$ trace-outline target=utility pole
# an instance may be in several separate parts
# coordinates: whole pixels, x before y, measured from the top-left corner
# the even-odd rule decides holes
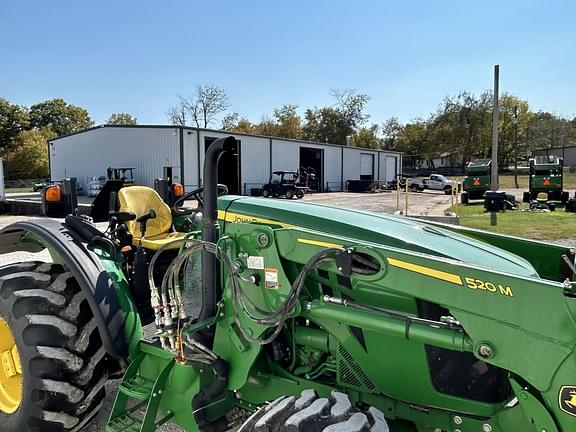
[[[498,133],[499,111],[498,99],[499,91],[499,65],[494,65],[494,70],[493,113],[492,147],[492,161],[491,184],[491,190],[495,191],[498,190]]]
[[[518,140],[518,125],[519,121],[518,114],[518,108],[517,104],[514,108],[514,113],[512,121],[514,125],[514,174],[515,186],[517,190],[519,188],[517,176],[517,172]]]

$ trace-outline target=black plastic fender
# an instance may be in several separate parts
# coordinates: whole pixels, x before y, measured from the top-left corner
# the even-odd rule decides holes
[[[20,251],[31,252],[39,252],[48,247],[54,250],[77,280],[87,299],[97,323],[104,347],[111,356],[118,358],[128,358],[128,341],[126,333],[123,312],[115,292],[112,280],[102,265],[98,256],[88,248],[86,242],[81,235],[64,222],[48,219],[40,219],[18,222],[10,225],[0,230],[0,254]],[[40,241],[32,241],[25,237],[31,234]]]

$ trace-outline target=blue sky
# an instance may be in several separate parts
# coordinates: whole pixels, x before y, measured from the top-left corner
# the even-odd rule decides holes
[[[112,112],[130,112],[142,123],[167,123],[165,112],[182,95],[192,94],[196,84],[212,83],[227,90],[233,110],[256,122],[275,108],[288,103],[304,108],[331,104],[330,88],[354,88],[371,96],[368,109],[375,123],[396,115],[403,122],[432,113],[444,97],[466,89],[477,93],[491,88],[493,63],[501,64],[501,89],[527,99],[534,110],[545,110],[571,117],[576,116],[576,4],[573,0],[471,1],[428,0],[386,1],[293,0],[277,1],[108,0],[90,1],[1,0],[0,9],[0,97],[27,106],[56,96],[86,108],[97,123],[103,123]]]

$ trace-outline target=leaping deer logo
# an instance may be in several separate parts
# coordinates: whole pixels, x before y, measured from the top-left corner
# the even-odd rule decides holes
[[[559,405],[562,411],[573,416],[576,416],[576,386],[564,386],[560,389],[559,396]]]
[[[565,400],[564,403],[574,409],[576,409],[576,390],[573,390],[569,391],[569,399]]]

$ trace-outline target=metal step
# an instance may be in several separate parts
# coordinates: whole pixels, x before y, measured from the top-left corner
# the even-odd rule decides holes
[[[142,377],[139,375],[130,378],[126,378],[119,387],[119,391],[128,396],[129,397],[140,400],[148,400],[151,396],[154,385],[153,381]]]
[[[140,432],[143,430],[144,418],[136,416],[134,412],[125,413],[125,414],[110,421],[106,428],[106,432]],[[154,423],[153,431],[165,423],[173,417],[172,413],[165,416],[158,421]],[[145,413],[140,412],[141,416]]]
[[[169,375],[175,363],[174,359],[169,356],[165,358],[156,356],[151,352],[146,352],[146,343],[141,343],[141,351],[127,369],[123,380],[119,388],[106,430],[108,432],[151,432],[174,416],[170,411],[158,421],[157,417],[161,395]],[[154,380],[141,376],[141,368],[150,355],[156,362],[160,362],[161,368]]]
[[[115,419],[110,421],[106,428],[106,432],[140,432],[142,426],[143,420],[137,417],[127,413]]]

